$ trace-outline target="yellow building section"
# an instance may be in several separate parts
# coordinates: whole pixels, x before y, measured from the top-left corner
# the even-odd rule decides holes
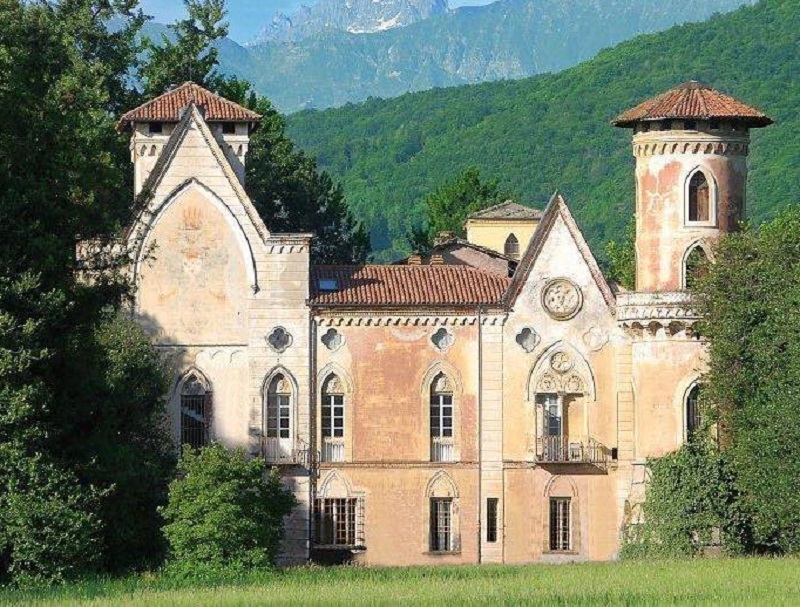
[[[541,211],[535,210],[512,201],[508,201],[475,213],[469,216],[465,224],[468,242],[497,252],[514,259],[519,259],[527,247],[542,217]]]

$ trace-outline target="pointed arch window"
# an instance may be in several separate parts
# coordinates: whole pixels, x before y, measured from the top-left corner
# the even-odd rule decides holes
[[[688,187],[688,201],[687,218],[689,223],[709,223],[713,221],[713,213],[714,209],[711,184],[703,171],[698,170],[691,176]]]
[[[504,254],[508,257],[515,259],[519,259],[520,253],[520,247],[519,242],[516,236],[512,232],[507,238],[505,242],[504,249]]]
[[[197,373],[192,372],[188,374],[182,383],[180,398],[180,425],[181,445],[188,445],[195,450],[204,447],[209,443],[211,412],[211,392],[208,386]]]
[[[293,450],[292,429],[293,387],[289,379],[282,373],[278,373],[272,378],[267,386],[265,404],[265,418],[266,422],[265,435],[265,456],[267,461],[274,462],[291,459]]]
[[[686,397],[685,412],[686,438],[689,440],[696,436],[701,427],[703,421],[700,406],[700,398],[701,386],[696,383],[689,391]]]
[[[321,415],[322,451],[322,460],[328,462],[342,462],[345,458],[345,445],[344,441],[345,425],[345,397],[342,380],[335,374],[328,377],[323,385]]]
[[[694,245],[686,256],[684,264],[684,284],[685,288],[690,289],[696,285],[697,281],[703,278],[707,274],[709,260],[705,250],[699,245]]]
[[[430,389],[430,425],[431,447],[431,460],[440,462],[453,461],[454,457],[454,403],[452,382],[444,373],[440,373],[433,379]]]

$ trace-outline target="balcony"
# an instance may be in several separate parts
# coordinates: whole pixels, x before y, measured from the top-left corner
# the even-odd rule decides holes
[[[451,462],[455,460],[455,455],[454,442],[452,437],[431,437],[431,461],[436,462]]]
[[[321,460],[324,462],[336,463],[345,461],[345,448],[344,439],[341,437],[324,437],[322,443]]]
[[[300,440],[293,442],[289,439],[266,437],[262,439],[262,451],[265,462],[269,465],[298,465],[308,468],[311,464],[311,452],[307,444]]]
[[[545,437],[537,437],[537,454],[536,461],[541,464],[592,464],[603,468],[607,465],[609,449],[594,439],[590,438],[585,441],[579,441],[573,440],[569,437],[555,436],[547,436]]]

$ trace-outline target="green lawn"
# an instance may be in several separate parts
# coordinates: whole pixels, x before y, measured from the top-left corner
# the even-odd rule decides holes
[[[725,605],[800,605],[800,559],[752,559],[730,560],[722,559],[672,562],[633,562],[606,564],[416,568],[303,568],[274,573],[257,573],[234,582],[204,582],[192,584],[153,576],[146,576],[104,582],[94,581],[53,590],[23,593],[0,591],[0,604],[71,605],[121,605],[130,606],[175,605],[196,606],[200,605],[319,604],[481,604],[498,603],[538,605]]]

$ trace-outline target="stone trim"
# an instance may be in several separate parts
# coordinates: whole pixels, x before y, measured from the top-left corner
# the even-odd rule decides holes
[[[413,314],[403,315],[388,315],[384,316],[376,315],[376,311],[372,310],[369,316],[363,316],[363,311],[358,313],[343,311],[335,316],[315,316],[315,321],[319,327],[362,326],[472,326],[477,324],[478,320],[477,316],[418,316]],[[508,318],[504,315],[499,316],[481,317],[481,324],[485,326],[502,326]]]

